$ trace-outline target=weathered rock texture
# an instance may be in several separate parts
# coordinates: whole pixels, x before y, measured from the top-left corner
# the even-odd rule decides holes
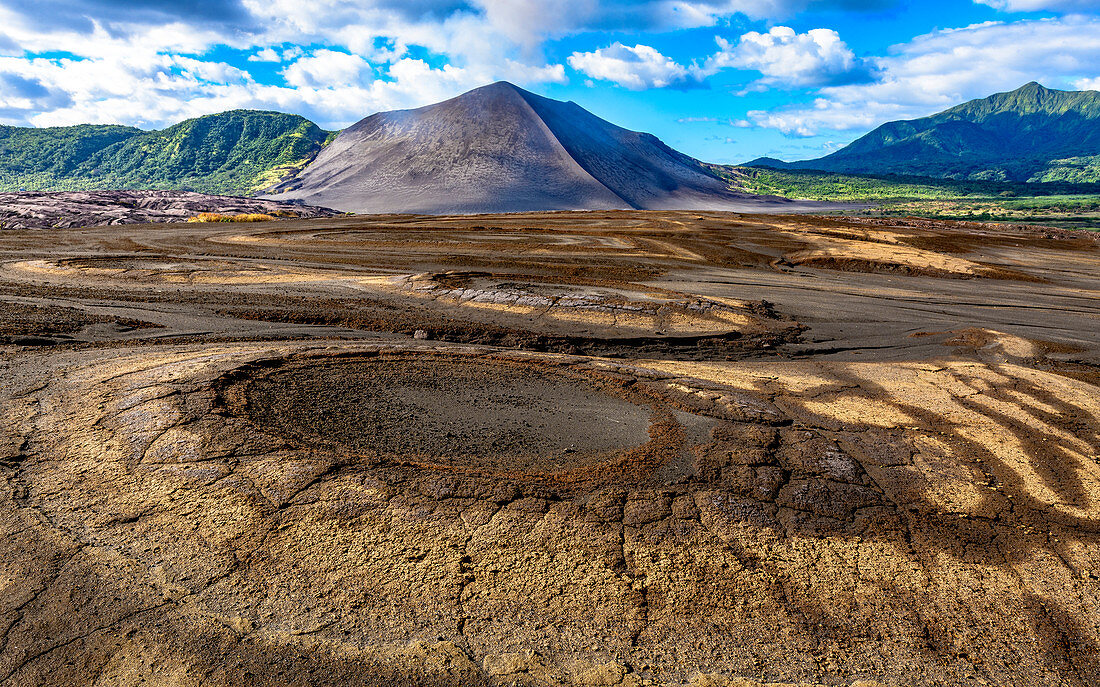
[[[23,685],[881,685],[1094,685],[1100,680],[1100,416],[1096,242],[1078,235],[973,225],[865,226],[846,220],[648,213],[449,218],[346,218],[259,226],[115,227],[75,232],[13,232],[0,236],[0,303],[13,314],[8,329],[39,338],[0,348],[0,682]],[[839,248],[865,262],[810,267],[791,256]],[[62,307],[59,325],[31,313]],[[940,271],[906,273],[896,263]]]
[[[241,197],[211,195],[180,191],[153,191],[106,190],[67,192],[18,192],[0,193],[0,230],[23,229],[74,228],[91,226],[184,221],[201,213],[240,214],[261,214],[280,213],[288,217],[307,218],[332,216],[338,214],[332,210],[302,204]]]

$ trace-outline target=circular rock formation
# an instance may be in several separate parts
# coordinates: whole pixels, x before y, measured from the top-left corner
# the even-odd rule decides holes
[[[245,401],[247,415],[259,424],[310,446],[335,445],[372,459],[519,474],[550,473],[586,468],[614,458],[649,441],[647,430],[655,409],[644,404],[645,397],[610,387],[568,372],[535,366],[436,356],[402,356],[308,361],[279,367],[273,372],[250,377],[228,390],[228,396]]]
[[[1087,685],[1100,675],[1093,629],[1077,618],[1095,618],[1099,471],[1091,454],[1100,433],[1095,387],[1047,372],[972,363],[921,365],[646,362],[644,366],[588,358],[345,342],[142,347],[23,356],[9,369],[1,422],[4,456],[0,554],[9,597],[19,601],[0,618],[9,651],[0,655],[0,681],[16,684],[99,684],[228,685],[288,684],[509,685],[744,685],[740,676],[841,685],[892,674],[903,684],[1009,683]],[[564,436],[592,413],[600,417],[575,454],[563,454]],[[453,443],[417,440],[434,422],[457,428]],[[466,403],[467,427],[451,424],[442,407]],[[518,435],[514,443],[493,449],[494,422]],[[409,423],[400,410],[414,402],[436,416]],[[1025,398],[1028,412],[1002,412],[1012,394]],[[518,419],[526,402],[532,428]]]
[[[675,214],[595,213],[443,218],[352,218],[277,226],[319,237],[279,243],[273,226],[201,226],[5,234],[0,279],[11,333],[83,336],[91,344],[0,352],[0,685],[422,685],[817,686],[1012,684],[1085,687],[1100,684],[1100,412],[1094,242],[1001,227],[995,236],[878,227],[860,238],[849,220]],[[779,263],[828,228],[830,237],[866,243],[859,255],[879,261],[884,241],[1044,276],[1053,284],[1006,279],[975,281],[815,269]],[[158,322],[157,343],[96,334],[124,316]],[[322,240],[329,227],[368,229],[377,236]]]

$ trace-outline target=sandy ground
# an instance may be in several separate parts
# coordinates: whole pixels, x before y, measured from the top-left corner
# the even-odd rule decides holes
[[[248,225],[146,225],[0,234],[0,684],[25,685],[882,685],[1094,685],[1100,675],[1100,245],[1085,233],[969,224],[703,213],[613,211],[460,217],[349,217]]]

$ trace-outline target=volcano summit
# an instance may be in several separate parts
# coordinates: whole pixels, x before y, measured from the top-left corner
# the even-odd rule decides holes
[[[500,81],[440,103],[416,109],[377,113],[345,129],[300,175],[273,188],[272,199],[295,199],[357,213],[395,212],[458,213],[595,209],[698,209],[776,212],[803,208],[784,199],[736,193],[693,158],[673,150],[654,136],[617,127],[571,102],[567,103],[542,97]]]

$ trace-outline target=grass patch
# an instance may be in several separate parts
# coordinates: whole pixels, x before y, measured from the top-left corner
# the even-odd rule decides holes
[[[257,222],[274,221],[280,216],[296,216],[296,213],[284,213],[280,210],[273,214],[249,213],[229,215],[205,212],[186,220],[190,223],[220,223],[243,222]]]

